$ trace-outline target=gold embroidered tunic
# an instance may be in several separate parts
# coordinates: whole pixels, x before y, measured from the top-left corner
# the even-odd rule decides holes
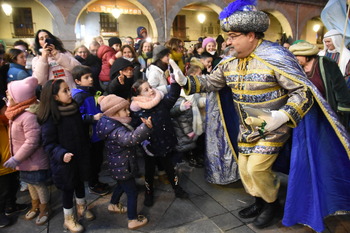
[[[218,91],[226,85],[230,87],[236,110],[239,115],[240,123],[240,132],[238,138],[239,154],[266,154],[271,155],[278,154],[280,150],[289,137],[290,127],[295,127],[301,119],[312,106],[313,100],[311,93],[306,85],[295,81],[279,73],[277,73],[272,69],[261,59],[253,53],[245,59],[238,59],[232,58],[225,61],[217,67],[217,69],[210,75],[198,77],[193,77],[194,81],[189,83],[189,89],[200,91]],[[276,110],[280,110],[286,113],[289,117],[290,121],[272,132],[266,132],[262,137],[256,128],[246,124],[244,120],[249,116],[244,108],[245,106],[258,109]],[[192,84],[197,87],[191,87]]]

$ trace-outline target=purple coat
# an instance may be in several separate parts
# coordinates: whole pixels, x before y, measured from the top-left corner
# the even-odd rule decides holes
[[[23,113],[18,116],[12,121],[10,121],[9,135],[10,139],[10,148],[12,156],[21,163],[16,167],[17,170],[24,171],[34,171],[48,169],[49,167],[49,159],[47,155],[44,151],[40,143],[41,133],[41,128],[37,121],[36,115],[28,111],[24,111]]]
[[[127,180],[134,177],[134,176],[137,171],[136,150],[136,146],[149,137],[151,130],[143,123],[134,130],[133,131],[118,121],[104,116],[98,121],[96,129],[98,136],[105,141],[105,148],[106,146],[108,165],[110,170],[113,178],[117,180]]]

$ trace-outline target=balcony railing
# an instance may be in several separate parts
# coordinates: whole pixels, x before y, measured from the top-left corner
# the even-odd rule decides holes
[[[11,30],[12,38],[23,38],[34,37],[34,34],[36,30],[36,24],[34,23],[20,23],[14,24],[16,23],[11,22]]]

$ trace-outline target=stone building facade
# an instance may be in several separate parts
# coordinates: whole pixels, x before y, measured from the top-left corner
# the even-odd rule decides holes
[[[223,8],[227,6],[231,1],[225,0],[153,0],[117,0],[116,4],[121,1],[127,1],[134,5],[141,10],[143,15],[152,34],[153,41],[164,42],[172,36],[172,26],[175,18],[183,8],[194,3],[199,4],[211,9],[215,13],[219,14]],[[310,36],[315,37],[309,29],[304,31],[310,21],[319,18],[321,12],[328,0],[311,0],[305,1],[299,0],[293,1],[287,0],[283,1],[279,0],[258,0],[258,9],[263,10],[278,20],[284,33],[294,39],[306,39]],[[61,39],[67,48],[71,49],[75,47],[77,39],[76,31],[76,26],[79,22],[79,19],[89,5],[98,2],[95,0],[29,0],[25,1],[13,0],[10,2],[18,6],[27,4],[40,5],[46,13],[50,15],[50,19],[46,19],[45,23],[40,21],[36,23],[38,27],[42,28],[47,25],[47,29],[51,29],[53,33]],[[0,32],[0,38],[11,42],[11,34],[4,32]],[[9,19],[0,14],[0,18],[2,22],[9,22]]]

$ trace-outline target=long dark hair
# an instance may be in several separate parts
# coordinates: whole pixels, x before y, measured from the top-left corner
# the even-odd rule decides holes
[[[11,63],[17,63],[17,58],[21,53],[25,53],[23,51],[15,48],[13,48],[9,50],[8,53],[5,54],[5,60]]]
[[[55,36],[50,32],[44,29],[39,29],[41,30],[38,30],[35,36],[35,50],[37,54],[41,55],[40,49],[42,48],[39,42],[39,37],[38,37],[40,32],[46,32],[50,38],[54,40],[54,43],[53,43],[56,49],[63,53],[67,52],[66,51],[66,49],[64,49],[62,41],[57,37]]]
[[[140,87],[143,83],[147,82],[147,80],[139,79],[136,81],[135,81],[131,88],[131,92],[132,96],[136,96],[140,95],[141,89],[140,91]]]
[[[46,83],[42,89],[41,93],[39,106],[37,112],[37,116],[39,124],[43,124],[48,119],[51,114],[55,123],[58,123],[60,119],[60,113],[58,108],[59,102],[55,100],[55,95],[57,95],[60,89],[60,84],[64,82],[64,80],[62,79],[54,79],[46,82]]]

